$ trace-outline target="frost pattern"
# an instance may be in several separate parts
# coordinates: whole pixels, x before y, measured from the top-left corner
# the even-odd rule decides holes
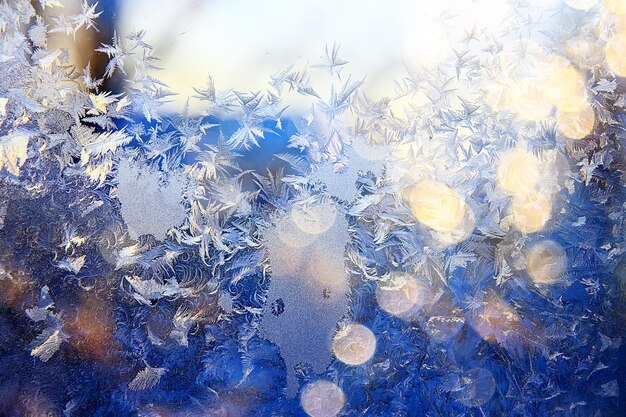
[[[5,169],[10,173],[17,176],[19,175],[20,169],[28,157],[27,153],[28,143],[31,134],[26,131],[16,131],[0,139],[0,170]]]
[[[174,93],[158,78],[157,51],[145,41],[145,32],[117,33],[94,49],[107,63],[76,69],[67,50],[54,48],[53,36],[75,39],[97,30],[103,12],[96,2],[83,1],[76,14],[65,15],[61,1],[41,0],[36,8],[27,0],[0,1],[0,363],[0,402],[1,415],[129,416],[200,415],[302,415],[296,396],[321,378],[342,401],[344,415],[521,416],[620,416],[626,283],[625,228],[625,89],[616,32],[620,26],[617,2],[567,2],[550,14],[525,1],[510,1],[512,14],[493,31],[471,28],[435,68],[408,68],[386,97],[368,97],[362,89],[369,80],[352,76],[338,45],[327,46],[321,63],[294,65],[270,77],[267,91],[236,92],[207,75],[207,84],[194,89],[204,113],[165,114],[162,104]],[[377,340],[373,357],[357,367],[341,362],[330,350],[337,326],[353,322],[369,328]],[[379,288],[407,298],[394,284],[398,275],[417,279],[413,306],[397,317],[380,308],[376,296]],[[289,115],[290,93],[312,103],[308,113]],[[311,81],[313,73],[325,76],[326,88]],[[454,15],[444,13],[436,18],[453,26]],[[108,91],[119,80],[124,89]]]

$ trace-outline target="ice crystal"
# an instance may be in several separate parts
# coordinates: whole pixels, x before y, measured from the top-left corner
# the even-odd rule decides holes
[[[29,140],[33,133],[26,131],[15,131],[0,139],[0,170],[5,169],[12,174],[18,176],[22,165],[23,165],[28,157],[28,152],[27,154]]]
[[[107,28],[102,19],[108,12],[96,2],[82,1],[76,11],[65,10],[63,1],[0,1],[0,360],[0,414],[85,416],[168,415],[323,415],[619,416],[623,405],[624,300],[626,296],[624,124],[626,120],[623,8],[618,1],[566,1],[550,10],[538,1],[472,2],[432,17],[452,29],[445,39],[455,47],[431,53],[438,59],[423,66],[406,65],[405,72],[383,95],[368,91],[369,77],[357,76],[338,45],[319,46],[321,60],[309,57],[269,76],[266,90],[243,92],[209,75],[178,115],[163,106],[174,93],[159,77],[158,49],[149,44],[147,32]],[[71,48],[58,48],[59,37],[71,42],[94,37],[102,32],[84,65],[73,59]],[[254,36],[261,18],[244,30]]]
[[[154,387],[158,383],[162,376],[167,370],[163,368],[153,368],[148,366],[140,371],[135,377],[129,384],[129,389],[134,390],[143,390]]]

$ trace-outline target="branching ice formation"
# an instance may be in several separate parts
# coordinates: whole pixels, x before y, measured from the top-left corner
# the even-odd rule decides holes
[[[0,363],[0,414],[41,416],[301,415],[303,411],[348,415],[509,416],[618,416],[623,405],[623,343],[626,261],[624,256],[626,100],[622,2],[568,2],[548,18],[526,1],[512,1],[513,11],[496,32],[474,27],[455,44],[454,52],[432,68],[409,68],[390,96],[370,98],[361,90],[367,80],[351,78],[338,46],[329,46],[323,63],[291,67],[271,77],[267,92],[218,91],[211,76],[192,99],[202,101],[206,114],[165,114],[161,106],[174,93],[158,79],[157,52],[144,41],[144,32],[120,33],[94,50],[109,59],[101,75],[91,65],[76,69],[67,50],[47,47],[51,36],[78,37],[97,28],[98,4],[84,1],[78,15],[65,16],[59,1],[41,0],[37,7],[53,14],[39,15],[29,0],[0,2]],[[268,166],[249,166],[253,151],[261,153],[269,138],[286,142]],[[285,116],[290,92],[313,101],[310,113],[290,118]],[[312,84],[309,73],[323,72],[333,85],[326,93]],[[104,86],[113,76],[123,79],[124,91],[107,91]],[[348,338],[350,328],[368,329],[376,340],[366,337]],[[342,356],[331,350],[338,328],[341,339]]]

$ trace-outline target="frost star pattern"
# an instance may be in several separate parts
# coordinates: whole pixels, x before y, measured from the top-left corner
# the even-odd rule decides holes
[[[432,67],[408,67],[385,97],[366,95],[367,78],[354,78],[338,44],[325,47],[321,62],[295,64],[269,77],[267,90],[251,92],[222,89],[211,75],[189,100],[199,100],[203,113],[168,114],[163,105],[176,93],[159,79],[158,51],[146,42],[144,32],[114,33],[89,53],[107,61],[78,68],[69,49],[54,47],[53,36],[72,42],[103,28],[104,12],[97,2],[83,1],[75,14],[66,15],[61,0],[0,0],[0,364],[0,415],[13,416],[311,416],[623,416],[626,303],[626,155],[626,69],[623,1],[567,1],[548,14],[532,1],[510,0],[511,14],[493,31],[475,27],[462,33],[450,53]],[[287,112],[293,95],[312,104],[302,115]],[[451,13],[442,13],[441,22],[456,19]],[[324,89],[312,81],[325,76]]]

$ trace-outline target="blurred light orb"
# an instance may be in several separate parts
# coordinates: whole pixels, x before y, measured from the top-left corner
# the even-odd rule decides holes
[[[533,281],[537,284],[545,285],[554,283],[565,271],[566,267],[567,259],[565,251],[556,242],[547,240],[538,243],[532,246],[526,254],[527,262],[527,271]]]
[[[512,201],[512,209],[513,225],[520,231],[524,233],[533,233],[542,229],[551,217],[552,207],[552,203],[550,198],[541,193],[532,193],[527,195],[519,195],[514,197]]]
[[[604,52],[596,46],[595,42],[588,39],[575,39],[567,43],[566,50],[568,55],[576,64],[580,68],[590,69],[594,66],[603,64],[604,58]]]
[[[549,97],[541,86],[535,84],[527,80],[521,80],[514,83],[510,91],[510,104],[511,110],[524,119],[539,122],[550,116],[553,108],[553,104]]]
[[[512,110],[520,117],[527,120],[538,122],[543,120],[550,116],[553,106],[551,102],[547,98],[543,92],[536,87],[524,86],[525,87],[518,86],[511,91],[512,98]],[[524,91],[520,89],[524,87]]]
[[[302,205],[294,206],[291,211],[291,218],[296,226],[305,233],[316,235],[326,232],[332,227],[335,221],[337,214],[335,207],[330,203],[318,203],[320,204],[308,205]]]
[[[340,387],[330,381],[322,380],[318,380],[306,386],[301,395],[301,406],[308,415],[312,417],[334,417],[339,413],[345,404],[345,396]]]
[[[624,49],[626,46],[626,32],[619,32],[610,37],[605,47],[605,58],[609,69],[619,76],[626,76],[626,54],[624,54]]]
[[[604,6],[609,13],[612,13],[618,15],[625,15],[626,13],[626,0],[604,0]]]
[[[535,191],[541,179],[540,171],[541,167],[540,161],[531,153],[518,149],[513,149],[505,152],[501,157],[497,169],[497,174],[498,182],[501,188],[508,193],[513,195],[530,193]]]
[[[497,296],[492,293],[485,298],[480,307],[474,310],[475,314],[470,319],[470,324],[475,331],[485,340],[491,342],[505,343],[509,341],[513,340],[514,336],[521,332],[520,319],[515,309]]]
[[[74,316],[65,324],[64,329],[70,337],[70,343],[82,354],[92,359],[105,361],[111,358],[115,341],[114,333],[115,329],[115,323],[113,320],[112,313],[106,300],[100,298],[94,295],[90,294],[82,296]]]
[[[414,186],[410,194],[410,207],[416,219],[434,231],[447,233],[457,231],[467,216],[468,209],[464,200],[452,189],[442,182],[431,180],[424,180]]]
[[[443,247],[456,244],[468,238],[475,229],[476,221],[473,211],[466,206],[462,220],[455,230],[448,232],[437,232],[435,236],[437,240],[438,245]]]
[[[308,246],[314,242],[317,237],[316,235],[304,232],[301,228],[296,225],[291,216],[277,220],[275,231],[276,235],[283,243],[292,248],[303,248]]]
[[[568,60],[563,57],[555,56],[546,57],[541,69],[544,78],[543,83],[546,94],[559,110],[569,112],[578,112],[587,104],[586,81],[582,74],[574,68]]]
[[[595,123],[595,114],[593,109],[589,104],[580,111],[571,113],[569,112],[558,111],[556,117],[557,128],[566,136],[572,139],[582,139],[588,136],[593,130]]]
[[[508,110],[514,112],[517,116],[527,120],[538,122],[550,116],[554,105],[552,98],[547,92],[545,84],[550,67],[547,63],[549,61],[540,45],[531,39],[521,39],[518,41],[508,42],[504,44],[498,55],[499,64],[494,78],[486,87],[486,100],[493,109],[497,111]]]
[[[359,365],[368,361],[374,354],[376,347],[376,340],[374,334],[365,326],[358,324],[350,324],[339,330],[333,338],[332,348],[335,355],[339,360],[349,365]]]
[[[462,373],[459,377],[458,383],[454,386],[452,393],[453,397],[458,401],[468,407],[480,407],[489,401],[494,396],[496,385],[492,374],[489,370],[481,368],[474,368]]]
[[[595,6],[599,1],[600,0],[564,0],[567,5],[573,8],[581,10],[588,10]]]
[[[389,282],[379,283],[376,294],[376,298],[379,305],[384,311],[394,315],[401,315],[414,307],[420,308],[426,304],[430,297],[430,291],[423,281],[417,279],[407,274],[397,274],[392,277]]]

